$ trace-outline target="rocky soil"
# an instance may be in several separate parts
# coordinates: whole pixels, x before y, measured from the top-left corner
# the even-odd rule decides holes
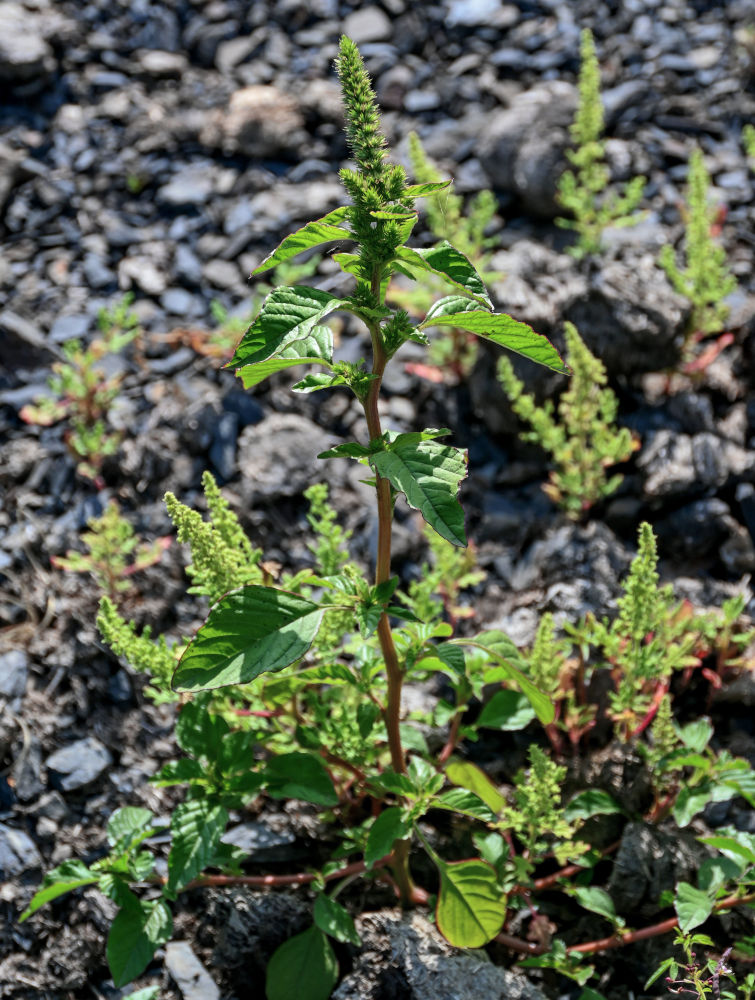
[[[547,471],[540,451],[522,445],[486,353],[465,385],[434,385],[397,363],[385,383],[385,422],[396,429],[448,425],[471,458],[463,499],[487,581],[474,597],[478,620],[527,643],[544,608],[566,619],[611,608],[643,518],[658,534],[664,576],[697,605],[708,606],[744,589],[755,618],[749,580],[755,566],[755,281],[755,177],[740,146],[741,126],[755,119],[755,19],[750,0],[624,0],[623,4],[580,0],[440,0],[436,3],[243,0],[0,0],[0,799],[0,997],[118,999],[103,958],[110,906],[92,892],[68,897],[22,926],[15,921],[46,868],[74,855],[92,861],[102,851],[104,823],[117,805],[142,803],[165,814],[172,800],[146,781],[172,753],[173,709],[146,701],[137,679],[101,646],[93,625],[98,593],[91,580],[57,570],[50,561],[78,544],[85,523],[115,497],[139,534],[149,539],[172,533],[161,499],[166,489],[195,504],[203,469],[212,470],[268,558],[293,567],[307,562],[305,486],[324,478],[353,535],[354,556],[369,562],[376,529],[356,471],[312,459],[318,450],[363,430],[358,410],[341,395],[291,396],[285,376],[249,393],[201,351],[216,302],[232,317],[247,317],[253,306],[247,275],[282,234],[342,203],[337,171],[347,154],[332,63],[342,31],[358,42],[374,81],[397,157],[404,161],[412,127],[464,195],[490,186],[498,197],[496,304],[559,342],[564,319],[572,320],[607,366],[626,423],[642,440],[618,493],[578,528],[563,521],[540,490]],[[194,894],[177,909],[177,943],[162,951],[141,984],[160,983],[165,999],[258,996],[265,960],[305,912],[301,896],[240,897]],[[640,225],[606,233],[606,254],[591,267],[579,267],[564,251],[569,236],[555,226],[554,196],[575,105],[579,31],[591,26],[600,55],[611,169],[617,182],[642,172],[648,179]],[[41,394],[65,340],[95,336],[98,313],[129,291],[144,332],[136,345],[108,362],[123,375],[123,389],[108,418],[124,440],[96,483],[78,476],[59,424],[45,429],[23,423],[19,411]],[[566,982],[529,984],[518,975],[451,951],[419,916],[404,925],[386,910],[363,918],[364,952],[343,957],[347,971],[336,997],[463,998],[464,982],[476,982],[475,998],[579,996]],[[697,378],[676,376],[687,309],[656,264],[659,247],[679,241],[687,160],[696,143],[703,148],[717,200],[726,207],[721,236],[740,288],[730,297],[732,342]],[[137,577],[124,613],[174,638],[188,633],[206,609],[187,594],[182,555],[174,544],[158,564]],[[249,839],[252,870],[298,870],[311,861],[311,816],[283,811],[261,816]],[[606,965],[607,996],[640,998],[650,952]],[[410,579],[424,555],[415,519],[402,507],[396,533],[397,566]],[[347,323],[340,329],[340,357],[357,360],[367,349],[361,332]],[[336,289],[344,278],[327,256],[309,282]],[[521,367],[521,374],[542,397],[559,389],[558,380]],[[752,721],[742,717],[736,752],[755,760]],[[412,344],[398,358],[420,360]]]

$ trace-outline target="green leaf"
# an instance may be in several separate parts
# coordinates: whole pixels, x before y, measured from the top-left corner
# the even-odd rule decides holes
[[[407,186],[404,190],[403,197],[412,198],[424,197],[441,191],[447,188],[452,184],[452,180],[450,179],[445,181],[422,183]]]
[[[417,219],[417,213],[412,211],[400,210],[376,210],[370,212],[370,216],[376,219],[401,221]]]
[[[174,893],[193,879],[202,871],[214,854],[228,821],[228,813],[223,807],[206,798],[186,800],[173,811],[171,822],[172,844],[168,861],[168,891]]]
[[[302,338],[291,342],[273,357],[263,361],[247,364],[237,370],[237,374],[241,379],[245,388],[251,388],[275,373],[300,365],[316,364],[332,368],[333,342],[333,334],[330,327],[323,325],[316,325]]]
[[[712,912],[713,906],[713,900],[708,893],[685,882],[680,882],[677,887],[674,905],[679,921],[679,925],[682,931],[686,933],[705,922]]]
[[[342,300],[323,290],[301,286],[282,286],[272,290],[265,300],[261,310],[237,346],[235,354],[225,367],[237,368],[243,365],[256,364],[281,355],[285,350],[294,348],[301,357],[304,344],[308,344],[314,329],[326,315],[345,305]]]
[[[483,282],[473,265],[466,256],[445,240],[436,246],[426,249],[417,250],[406,247],[399,247],[396,251],[396,259],[409,267],[435,274],[459,288],[463,289],[465,293],[492,311],[493,307]],[[427,321],[420,326],[426,325]]]
[[[686,827],[698,813],[702,811],[709,802],[713,800],[713,788],[707,781],[703,786],[696,788],[691,788],[687,786],[682,786],[672,809],[672,813],[675,820],[680,827]]]
[[[345,442],[317,455],[317,459],[322,459],[344,457],[359,459],[368,457],[371,453],[369,448],[356,442]]]
[[[309,393],[342,385],[348,385],[347,381],[342,375],[329,373],[312,373],[307,375],[301,380],[291,387],[292,391],[300,393]]]
[[[568,374],[569,370],[549,341],[526,324],[515,320],[506,314],[492,314],[481,311],[471,311],[447,314],[437,307],[428,312],[426,319],[419,325],[419,329],[434,326],[449,326],[476,334],[560,373]]]
[[[521,692],[509,690],[500,690],[494,694],[490,700],[484,707],[477,721],[477,727],[496,729],[506,731],[516,731],[525,728],[535,717],[535,712],[527,697]]]
[[[380,708],[373,702],[367,701],[360,704],[357,708],[357,723],[362,739],[367,739],[375,724],[380,713]]]
[[[359,278],[362,277],[362,272],[361,259],[359,255],[354,253],[335,253],[331,257],[341,268],[345,272],[353,275]]]
[[[701,842],[709,845],[722,852],[726,858],[733,854],[738,862],[740,858],[752,865],[755,865],[755,850],[747,844],[736,837],[716,835],[714,836],[699,838]]]
[[[451,761],[446,768],[446,775],[449,781],[476,794],[497,816],[507,804],[505,798],[480,768],[471,763],[463,761]]]
[[[686,747],[700,754],[707,746],[713,734],[713,728],[709,719],[703,717],[678,728],[677,731],[679,737]]]
[[[64,862],[46,874],[41,887],[37,891],[20,917],[20,922],[24,921],[41,907],[58,897],[79,887],[96,883],[100,877],[93,873],[78,859]]]
[[[315,902],[313,913],[315,925],[324,933],[343,943],[351,943],[357,947],[361,945],[361,940],[351,916],[345,908],[335,900],[323,893],[319,893]]]
[[[194,757],[214,759],[221,753],[223,740],[230,730],[227,722],[220,716],[209,711],[209,702],[207,697],[198,697],[181,708],[176,725],[175,735],[179,747]]]
[[[268,763],[265,772],[269,794],[276,798],[291,798],[313,803],[325,807],[331,807],[338,804],[338,798],[331,778],[321,758],[306,753],[294,752],[273,757]]]
[[[349,207],[344,206],[336,209],[319,219],[308,223],[303,227],[285,238],[272,253],[267,256],[251,273],[250,278],[276,266],[308,249],[335,240],[354,239],[349,232],[338,226],[349,217]]]
[[[497,630],[492,630],[480,634],[473,639],[450,640],[458,644],[471,645],[483,649],[495,660],[498,666],[486,672],[484,678],[486,683],[504,680],[513,681],[530,702],[540,722],[545,726],[554,720],[555,708],[550,698],[536,687],[525,674],[528,666],[513,641],[503,633]]]
[[[172,915],[164,900],[143,901],[130,893],[111,925],[107,943],[107,958],[115,986],[119,988],[131,982],[143,972],[149,964],[156,950],[168,940],[172,933]]]
[[[497,815],[478,795],[464,788],[458,787],[443,793],[432,802],[433,808],[439,808],[458,813],[490,823],[496,821]]]
[[[597,815],[604,815],[622,812],[621,806],[607,792],[597,789],[589,789],[575,795],[565,808],[564,813],[565,819],[570,823],[580,820],[585,820]]]
[[[387,449],[371,456],[370,463],[378,475],[389,480],[394,489],[404,493],[410,506],[420,511],[427,523],[445,539],[459,546],[466,546],[463,510],[457,498],[459,486],[467,471],[467,456],[465,451],[432,440],[406,441],[401,434]]]
[[[332,949],[325,935],[319,928],[312,926],[307,930],[289,939],[274,952],[268,964],[266,975],[266,1000],[327,1000],[338,977],[338,965]]]
[[[204,776],[205,772],[199,761],[189,758],[182,758],[178,760],[167,762],[150,782],[157,787],[166,787],[172,785],[189,783]]]
[[[212,609],[207,620],[184,652],[173,676],[173,689],[179,691],[196,691],[212,689],[227,685],[248,683],[264,672],[276,672],[299,660],[306,654],[321,624],[323,609],[298,595],[260,585],[249,585],[222,598]]]
[[[610,923],[615,924],[617,919],[614,903],[610,895],[601,887],[577,887],[574,892],[575,897],[581,906],[590,911],[605,917]]]
[[[372,825],[369,832],[365,852],[365,862],[368,869],[391,851],[395,842],[406,838],[411,829],[410,823],[404,818],[402,809],[396,805],[383,810]]]
[[[151,830],[154,817],[151,811],[143,808],[135,807],[122,807],[115,811],[110,818],[107,825],[107,835],[109,843],[114,847],[118,846],[121,850],[125,849],[126,842],[131,840],[135,834],[147,834],[147,830]]]
[[[506,897],[499,887],[495,870],[483,860],[464,861],[446,864],[435,857],[435,861],[439,869],[441,882],[436,911],[436,919],[438,928],[451,945],[464,948],[479,948],[488,942],[501,930],[506,914]]]

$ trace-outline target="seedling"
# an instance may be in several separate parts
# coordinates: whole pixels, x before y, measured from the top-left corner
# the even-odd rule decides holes
[[[736,288],[736,279],[727,269],[725,249],[713,238],[713,229],[719,219],[719,210],[710,203],[710,178],[705,165],[702,151],[697,147],[690,156],[687,203],[684,213],[686,222],[685,243],[685,264],[682,269],[677,266],[674,249],[668,245],[663,247],[659,260],[675,290],[688,299],[692,306],[688,330],[688,343],[707,335],[719,332],[723,329],[729,310],[723,300]]]
[[[101,517],[91,519],[88,523],[89,531],[82,534],[81,539],[87,550],[83,553],[70,549],[64,557],[52,557],[51,562],[58,568],[71,572],[92,574],[102,592],[115,602],[134,587],[131,576],[159,562],[165,549],[170,543],[169,538],[161,538],[150,544],[139,541],[130,522],[123,517],[116,502],[111,500]]]
[[[578,259],[599,253],[601,248],[601,235],[607,227],[624,227],[636,224],[641,217],[634,212],[641,200],[646,180],[641,176],[633,178],[620,194],[608,191],[610,172],[605,160],[603,108],[600,93],[600,71],[592,34],[589,29],[584,29],[581,36],[578,109],[570,131],[574,148],[566,154],[574,169],[565,171],[559,180],[557,198],[559,205],[570,213],[571,218],[557,218],[557,225],[576,231],[577,241],[568,251]]]
[[[48,426],[64,420],[68,423],[65,443],[78,462],[77,471],[86,478],[97,479],[105,458],[115,453],[120,443],[120,434],[107,430],[107,413],[120,392],[121,375],[108,376],[99,363],[109,354],[117,354],[140,333],[137,316],[130,311],[131,297],[126,296],[113,310],[101,310],[97,321],[102,334],[86,347],[77,340],[67,342],[62,349],[66,361],[53,364],[53,374],[48,381],[52,395],[22,408],[20,416],[29,423]]]
[[[571,323],[565,323],[566,357],[574,376],[559,403],[557,420],[550,400],[541,407],[535,403],[534,397],[524,392],[524,385],[515,374],[510,360],[503,356],[498,363],[498,376],[517,416],[533,428],[521,436],[539,445],[553,457],[555,465],[548,484],[543,488],[547,495],[573,519],[578,520],[598,501],[612,494],[624,478],[619,474],[608,477],[606,471],[612,465],[626,461],[639,446],[639,442],[628,429],[615,427],[618,404],[615,394],[606,386],[607,378],[604,366],[588,349]]]

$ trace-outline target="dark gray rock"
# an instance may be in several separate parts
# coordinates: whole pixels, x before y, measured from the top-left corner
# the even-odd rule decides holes
[[[63,343],[69,340],[82,338],[89,332],[92,326],[92,318],[84,314],[57,316],[50,329],[49,338],[55,343]]]
[[[12,774],[16,796],[20,802],[25,803],[33,801],[44,791],[45,787],[42,777],[42,750],[39,740],[34,734],[27,738],[26,736],[12,767]]]
[[[165,950],[165,966],[185,1000],[219,1000],[220,992],[212,978],[192,950],[187,941],[172,941],[167,944]]]
[[[289,860],[292,856],[291,847],[297,842],[294,834],[288,830],[275,831],[268,825],[261,822],[249,821],[230,828],[221,838],[223,843],[235,846],[246,852],[249,857],[260,863],[268,863]]]
[[[347,974],[332,995],[333,1000],[378,1000],[386,995],[386,970],[390,970],[391,981],[395,984],[391,992],[407,1000],[436,1000],[440,997],[469,997],[472,982],[475,1000],[544,1000],[544,995],[522,975],[493,965],[482,952],[466,953],[451,947],[426,918],[417,913],[404,915],[392,910],[368,914],[356,919],[357,927],[363,942],[361,951],[355,958],[353,970]]]
[[[237,415],[231,412],[223,412],[218,417],[208,457],[220,481],[225,483],[234,476],[236,469],[236,453],[239,428],[239,420]]]
[[[0,702],[8,705],[12,711],[19,712],[26,689],[29,662],[27,654],[21,650],[13,649],[0,655]]]
[[[80,789],[97,780],[112,765],[112,756],[107,748],[94,737],[87,737],[71,744],[52,754],[45,762],[52,786],[64,793]]]
[[[657,913],[658,899],[663,891],[672,890],[678,881],[691,881],[705,854],[694,833],[686,830],[674,830],[673,835],[644,822],[629,822],[625,828],[607,886],[618,914],[646,919]]]
[[[493,187],[517,196],[527,210],[541,216],[552,217],[560,212],[555,200],[557,182],[566,165],[564,153],[569,141],[568,129],[573,119],[576,106],[576,89],[566,81],[551,81],[534,87],[516,96],[509,107],[490,116],[488,126],[479,141],[478,156]]]
[[[29,836],[24,832],[0,823],[0,879],[7,880],[17,877],[28,871],[40,869],[43,865],[43,860],[36,846]]]
[[[681,494],[691,489],[711,489],[720,487],[731,478],[751,480],[755,473],[755,452],[749,451],[712,433],[704,432],[691,436],[662,429],[649,434],[636,465],[645,472],[644,490],[647,496],[658,497]]]
[[[333,470],[338,463],[337,459],[326,463],[316,461],[316,455],[332,447],[335,442],[332,436],[304,417],[294,414],[273,414],[254,426],[243,430],[238,441],[238,464],[242,473],[241,492],[246,503],[253,503],[255,499],[294,496],[300,493],[318,477],[340,475]]]
[[[576,299],[564,309],[563,317],[575,323],[589,349],[601,359],[610,374],[632,374],[655,371],[675,367],[679,362],[685,327],[689,311],[688,302],[674,292],[651,256],[643,256],[635,260],[607,264],[591,278],[586,295]]]

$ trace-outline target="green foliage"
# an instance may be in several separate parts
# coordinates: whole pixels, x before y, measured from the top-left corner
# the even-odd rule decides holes
[[[608,496],[618,488],[623,477],[618,474],[608,477],[606,471],[610,466],[627,460],[639,444],[628,429],[614,427],[619,405],[615,395],[608,385],[604,365],[588,350],[572,323],[565,323],[566,357],[573,374],[569,387],[560,397],[557,419],[550,400],[541,407],[535,403],[534,397],[524,392],[524,385],[515,374],[510,360],[504,356],[498,360],[498,378],[518,417],[532,427],[522,437],[539,445],[552,456],[555,466],[544,492],[573,519],[579,519],[596,502]]]
[[[419,572],[418,579],[410,583],[406,603],[413,613],[422,621],[429,622],[438,619],[444,611],[453,626],[461,618],[473,616],[473,609],[458,604],[461,592],[476,585],[486,578],[486,573],[477,567],[476,551],[472,543],[462,550],[448,542],[426,525],[423,532],[430,548],[430,563],[423,563]]]
[[[556,764],[536,744],[529,747],[529,769],[516,777],[513,804],[502,809],[501,818],[506,827],[513,832],[522,843],[527,856],[542,854],[550,845],[550,837],[563,842],[555,851],[556,857],[562,865],[574,848],[571,842],[577,827],[566,818],[561,801],[563,783],[567,772],[566,768]]]
[[[120,434],[107,430],[107,415],[120,390],[121,375],[108,376],[99,362],[110,354],[119,354],[140,332],[137,317],[130,310],[132,296],[127,296],[111,310],[101,310],[97,320],[102,334],[86,347],[77,340],[68,341],[61,347],[65,360],[53,364],[53,374],[47,382],[52,394],[22,408],[20,415],[26,422],[47,426],[65,420],[68,425],[66,440],[68,448],[77,461],[77,470],[83,476],[94,479],[98,477],[105,458],[115,453],[120,443]]]
[[[171,688],[171,682],[177,659],[175,648],[170,648],[162,635],[155,642],[151,638],[151,630],[149,626],[145,627],[141,635],[137,634],[136,625],[127,622],[120,616],[114,603],[109,597],[102,597],[100,604],[97,625],[103,640],[117,656],[122,656],[135,671],[149,674],[152,682],[144,691],[158,703],[178,700]]]
[[[137,669],[150,671],[159,700],[182,691],[174,734],[181,754],[161,767],[154,784],[177,789],[166,856],[149,810],[120,809],[108,824],[109,853],[89,866],[70,860],[49,873],[25,914],[67,892],[94,884],[118,906],[106,951],[117,988],[143,971],[172,931],[171,905],[179,894],[212,882],[204,873],[220,871],[227,885],[242,875],[243,854],[222,840],[231,814],[264,808],[265,800],[304,800],[317,820],[338,826],[338,838],[330,860],[310,873],[265,876],[265,885],[313,884],[313,925],[281,945],[267,966],[266,997],[327,1000],[339,975],[332,941],[359,943],[353,918],[335,897],[351,880],[388,868],[405,907],[425,897],[413,884],[409,852],[423,849],[436,870],[438,928],[455,946],[480,948],[500,932],[509,908],[535,914],[530,898],[544,884],[559,888],[571,869],[536,879],[540,863],[577,858],[586,872],[567,890],[583,906],[622,929],[605,891],[588,883],[598,855],[576,838],[589,817],[620,810],[610,796],[590,788],[563,802],[565,767],[534,744],[509,800],[482,769],[454,752],[486,727],[511,732],[539,723],[550,736],[569,715],[562,714],[569,650],[546,621],[529,658],[500,630],[453,637],[459,590],[479,579],[472,556],[461,552],[467,533],[457,493],[466,471],[466,452],[438,441],[449,431],[382,432],[378,402],[385,367],[405,339],[425,342],[424,328],[447,325],[482,336],[561,372],[566,368],[549,341],[510,317],[492,313],[483,282],[467,257],[446,243],[427,251],[404,246],[416,219],[413,199],[434,194],[445,185],[432,181],[407,187],[402,169],[390,166],[369,81],[354,43],[342,38],[338,66],[346,108],[347,133],[357,169],[341,174],[353,203],[285,238],[257,270],[281,265],[300,252],[336,238],[356,244],[356,252],[333,255],[345,272],[357,279],[354,294],[337,296],[321,288],[280,286],[269,293],[230,361],[248,387],[287,367],[303,364],[325,368],[327,375],[306,375],[294,388],[301,392],[337,385],[352,392],[366,415],[366,440],[342,442],[319,457],[353,459],[368,467],[377,507],[376,570],[369,578],[352,560],[323,486],[309,491],[313,565],[282,577],[250,543],[211,477],[204,477],[207,521],[168,494],[166,502],[180,539],[190,547],[192,591],[211,603],[207,619],[181,652],[124,622],[108,597],[102,600],[99,623],[104,639]],[[616,675],[616,698],[622,682],[631,685],[636,712],[653,703],[672,666],[687,665],[684,623],[657,582],[653,536],[646,528],[614,625],[584,622],[574,640],[581,652],[594,649]],[[710,730],[700,723],[680,728],[658,768],[682,747],[700,760],[673,759],[666,771],[690,769],[693,795],[724,785],[727,794],[755,795],[755,783],[746,762],[709,755]],[[432,582],[403,596],[391,568],[391,521],[399,491],[434,532]],[[417,323],[385,302],[392,275],[435,275],[454,289]],[[333,361],[333,335],[326,318],[341,309],[365,323],[373,347],[371,364],[340,366]],[[429,819],[439,811],[463,826],[477,853],[463,861],[445,861],[432,841]],[[593,971],[558,940],[539,961],[584,983]],[[717,626],[696,627],[710,647],[720,642],[722,668],[736,642],[734,605]],[[444,693],[430,709],[406,712],[402,689],[416,684]],[[445,744],[431,749],[425,733],[447,726]],[[714,883],[700,875],[698,889],[712,896]],[[654,646],[656,635],[671,641],[671,650]],[[623,702],[613,712],[624,727]],[[693,815],[698,799],[682,805]]]
[[[437,189],[429,194],[425,202],[425,209],[430,230],[438,240],[451,244],[471,261],[486,283],[500,276],[489,268],[491,240],[484,235],[497,210],[497,200],[491,191],[483,190],[472,199],[465,215],[463,199],[451,191],[451,180],[446,181],[428,158],[417,134],[412,131],[409,135],[409,153],[413,175],[419,183],[435,185]],[[451,329],[432,341],[429,352],[429,361],[447,374],[458,379],[466,377],[474,365],[478,354],[476,338],[467,331]],[[403,306],[412,316],[425,315],[442,285],[438,279],[428,275],[420,283],[403,287],[393,286],[389,292],[389,300]]]
[[[689,165],[685,241],[685,265],[681,268],[677,265],[675,253],[670,245],[663,247],[659,260],[674,289],[689,300],[692,306],[689,324],[689,335],[717,333],[723,328],[729,310],[723,301],[736,287],[736,279],[727,269],[725,249],[713,238],[712,229],[716,221],[717,209],[709,201],[710,178],[705,165],[702,151],[697,147],[691,154]]]
[[[102,591],[113,601],[133,588],[130,576],[160,561],[167,540],[161,538],[150,544],[140,542],[131,525],[121,514],[116,501],[110,501],[103,515],[88,522],[89,531],[82,534],[81,539],[88,551],[80,552],[69,550],[65,557],[52,557],[51,561],[55,566],[68,572],[91,573]]]
[[[600,93],[600,72],[592,34],[589,29],[583,29],[581,37],[578,109],[571,130],[571,138],[575,148],[566,154],[574,169],[565,171],[559,181],[557,199],[561,207],[571,213],[571,218],[558,218],[557,222],[560,226],[574,230],[577,234],[577,243],[568,250],[577,258],[600,253],[602,231],[608,227],[624,227],[635,224],[640,219],[634,213],[642,198],[646,178],[639,176],[632,179],[620,194],[608,191],[610,172],[605,160],[603,108]]]
[[[178,540],[190,546],[192,560],[186,571],[193,584],[188,593],[206,594],[212,604],[229,591],[248,583],[261,583],[265,576],[259,564],[262,554],[260,550],[254,549],[211,474],[203,472],[202,483],[210,520],[204,521],[200,514],[180,503],[172,493],[166,493],[165,501],[168,512],[177,530]]]

